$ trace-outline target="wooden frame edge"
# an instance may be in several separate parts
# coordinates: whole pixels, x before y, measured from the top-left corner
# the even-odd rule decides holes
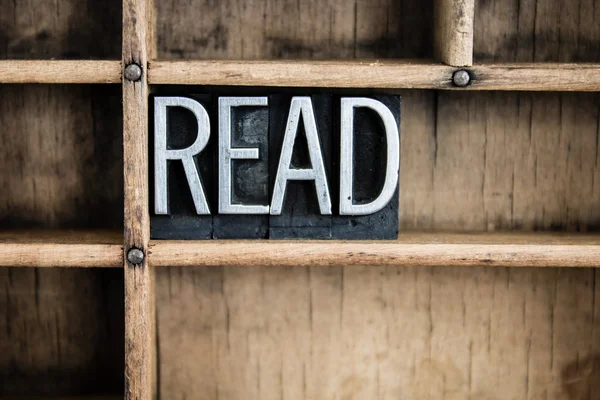
[[[124,190],[124,257],[123,261],[125,281],[125,400],[150,400],[156,397],[155,328],[154,272],[148,262],[149,224],[148,195],[148,98],[149,91],[147,76],[148,59],[153,55],[153,36],[154,5],[151,0],[123,0],[123,41],[122,54],[123,72],[131,65],[134,73],[125,75],[122,83],[123,93]],[[129,257],[129,252],[132,248],[141,251],[141,256]]]

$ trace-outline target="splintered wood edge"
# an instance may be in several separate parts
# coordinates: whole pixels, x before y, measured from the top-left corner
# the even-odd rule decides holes
[[[285,267],[302,266],[354,266],[367,265],[390,266],[491,266],[514,267],[595,267],[600,265],[600,242],[597,236],[579,236],[491,235],[406,235],[395,241],[209,241],[150,241],[151,264],[156,267],[175,266],[281,266]]]
[[[0,83],[6,84],[25,83],[67,84],[100,84],[121,83],[121,61],[115,60],[0,60]]]
[[[150,84],[291,87],[411,89],[518,91],[600,91],[600,64],[536,63],[487,64],[477,65],[467,68],[471,76],[471,84],[463,88],[457,88],[452,83],[452,75],[457,68],[424,60],[367,61],[214,61],[153,61],[149,63],[148,77]]]

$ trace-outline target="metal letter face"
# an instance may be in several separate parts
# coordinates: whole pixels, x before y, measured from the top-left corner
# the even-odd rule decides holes
[[[210,214],[205,195],[198,172],[193,161],[193,157],[204,149],[208,142],[210,134],[210,123],[208,114],[201,104],[191,99],[182,97],[155,97],[155,125],[154,148],[155,190],[155,213],[159,215],[168,214],[167,183],[167,160],[181,160],[183,164],[197,214]],[[198,122],[198,133],[196,141],[189,147],[184,149],[167,149],[167,107],[182,107],[192,111]]]
[[[400,142],[400,97],[391,95],[341,96],[318,92],[298,96],[299,89],[289,89],[273,94],[259,88],[227,88],[227,97],[213,93],[169,96],[170,87],[156,87],[158,94],[150,98],[154,111],[151,141],[151,199],[154,203],[151,218],[151,239],[395,239],[398,233]],[[208,92],[220,90],[207,88]]]
[[[232,119],[231,110],[233,107],[250,106],[268,106],[268,97],[221,97],[219,100],[219,214],[269,214],[269,205],[252,205],[232,204],[232,170],[231,161],[234,159],[249,159],[251,160],[259,158],[259,148],[232,148]]]
[[[316,125],[312,102],[310,97],[294,97],[291,102],[280,160],[274,187],[271,209],[271,215],[277,215],[281,214],[284,196],[288,180],[314,180],[321,214],[331,215],[331,202]],[[294,169],[290,167],[293,149],[301,116],[304,121],[310,161],[313,167],[305,169]]]
[[[395,194],[398,182],[399,168],[399,133],[396,121],[391,111],[381,102],[368,98],[341,98],[341,133],[340,188],[340,215],[364,215],[373,214],[384,208]],[[364,107],[375,111],[381,118],[384,124],[387,142],[387,162],[384,185],[380,195],[369,204],[353,204],[353,170],[354,112],[354,108]]]

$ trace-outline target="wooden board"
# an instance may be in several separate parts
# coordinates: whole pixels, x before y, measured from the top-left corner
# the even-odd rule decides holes
[[[225,61],[211,60],[207,61],[155,61],[150,64],[149,79],[152,84],[239,86],[302,87],[400,89],[436,89],[462,91],[478,90],[515,91],[600,91],[600,64],[545,63],[543,64],[527,63],[481,64],[470,67],[471,82],[467,87],[461,88],[455,86],[451,79],[455,68],[426,60],[360,61]]]
[[[124,346],[123,337],[123,271],[118,269],[78,269],[0,268],[0,309],[2,313],[0,320],[0,396],[73,396],[92,393],[122,394]]]
[[[532,0],[528,1],[484,0],[476,1],[474,31],[474,55],[475,63],[483,61],[516,62],[600,62],[600,51],[598,45],[600,38],[600,31],[597,27],[600,23],[600,2],[596,0]]]
[[[284,397],[307,399],[336,398],[531,398],[584,399],[597,390],[598,314],[598,284],[595,270],[458,268],[431,268],[421,269],[366,266],[362,267],[292,267],[270,268],[211,267],[159,269],[157,279],[160,395],[181,400],[194,394],[202,399],[233,398],[263,399]],[[403,125],[401,179],[401,230],[527,231],[536,230],[598,230],[600,207],[597,94],[441,93],[403,91]]]
[[[155,241],[151,243],[152,266],[191,266],[291,267],[296,266],[326,267],[332,266],[472,266],[525,267],[547,267],[559,265],[565,267],[600,267],[600,235],[562,237],[538,233],[537,235],[528,235],[528,240],[517,234],[494,235],[480,234],[473,235],[441,234],[401,234],[398,240],[380,241],[342,241],[288,240],[254,241],[250,240],[236,241]]]
[[[401,230],[436,230],[485,231],[508,230],[526,231],[539,230],[574,231],[598,230],[600,221],[600,148],[598,122],[600,118],[598,93],[506,93],[408,92],[403,95],[403,116],[400,179]]]
[[[120,83],[122,70],[120,61],[77,60],[75,61],[67,60],[62,60],[58,61],[54,60],[0,60],[0,83]]]
[[[216,2],[209,0],[167,0],[157,2],[158,11],[157,34],[159,59],[332,59],[373,58],[431,58],[433,49],[432,43],[433,1],[409,0],[330,0],[326,1],[266,0],[253,0],[247,1],[229,0]]]
[[[123,195],[120,91],[118,87],[81,85],[65,86],[33,85],[0,85],[0,229],[54,228],[122,229],[123,211]],[[123,272],[119,270],[85,270],[0,268],[0,308],[2,316],[0,324],[0,396],[71,396],[102,393],[122,395],[124,346],[123,335]],[[40,0],[0,0],[0,59],[97,58],[120,59],[120,1],[89,2],[73,0],[48,1]],[[42,247],[30,255],[40,258],[41,263],[53,262]],[[46,66],[55,64],[36,64],[42,78]],[[81,75],[82,71],[71,71],[68,79]],[[98,76],[105,75],[100,67]]]
[[[123,216],[122,205],[123,200],[122,153],[120,96],[118,87],[102,86],[1,85],[0,91],[0,136],[2,143],[0,154],[0,217],[0,228],[121,228]]]
[[[123,34],[122,63],[124,68],[130,65],[139,66],[141,74],[138,80],[123,79],[122,88],[123,99],[124,209],[125,214],[124,227],[124,235],[125,317],[125,382],[124,395],[126,400],[150,400],[156,398],[156,346],[154,280],[154,272],[145,256],[139,263],[131,263],[127,255],[131,249],[137,249],[147,256],[150,231],[148,204],[148,140],[149,130],[147,65],[150,58],[154,55],[153,26],[155,6],[153,0],[123,0]]]
[[[160,396],[169,398],[320,399],[448,398],[517,399],[533,398],[588,399],[598,392],[598,279],[594,269],[421,268],[360,266],[346,267],[265,267],[245,268],[233,267],[159,268],[157,279]],[[475,93],[400,91],[403,98],[400,230],[517,231],[554,230],[567,231],[598,230],[600,221],[599,98],[597,94]],[[160,55],[165,58],[201,59],[242,58],[241,47],[230,40],[199,46],[182,41],[184,31],[196,29],[179,14],[168,15],[159,8]],[[476,1],[476,11],[481,19],[482,6],[491,10],[487,20],[475,20],[475,54],[485,43],[503,39],[503,32],[514,30],[514,19],[502,19],[514,3],[499,1]],[[598,43],[593,23],[586,23],[578,42]],[[584,19],[598,12],[593,3],[583,2],[574,8]],[[258,45],[247,58],[273,58],[273,51]],[[542,43],[538,37],[537,51],[553,51],[560,44],[552,39]],[[557,26],[555,20],[540,15],[535,26]],[[529,18],[518,25],[520,32],[537,29]],[[531,61],[535,59],[505,57],[497,46],[500,61]],[[327,49],[313,58],[336,58],[336,52]],[[575,22],[561,24],[562,33],[575,29]],[[180,32],[176,43],[164,26]],[[304,28],[298,35],[308,37],[315,29]],[[250,43],[263,33],[243,35]],[[481,37],[482,26],[496,29]],[[197,18],[216,19],[210,10],[203,16]],[[353,26],[352,18],[345,18],[349,27]]]
[[[0,266],[13,267],[114,267],[122,267],[122,233],[117,231],[48,230],[12,230],[0,232]]]
[[[586,399],[598,393],[597,277],[594,269],[416,268],[351,267],[343,268],[169,268],[158,271],[158,361],[162,398],[340,398],[537,398]],[[403,91],[404,109],[401,179],[402,230],[494,231],[499,230],[597,230],[599,225],[598,94],[452,93]],[[414,1],[330,1],[328,14],[320,2],[221,2],[191,0],[159,2],[159,55],[169,58],[235,59],[431,57],[431,3]],[[73,88],[7,86],[10,96],[0,104],[0,116],[20,102],[38,105],[20,113],[18,122],[0,120],[4,139],[20,149],[2,164],[6,188],[16,187],[2,209],[10,210],[7,227],[111,227],[119,216],[70,211],[82,197],[91,210],[101,209],[81,181],[71,187],[69,177],[96,176],[83,167],[75,149],[90,149],[88,140],[106,130],[79,136],[80,129],[116,118],[86,119],[79,101],[65,100],[60,95],[88,98]],[[597,1],[555,1],[507,2],[498,0],[476,2],[481,22],[476,22],[475,48],[482,60],[521,61],[597,61]],[[1,24],[0,49],[14,49],[13,26],[17,26],[16,14],[26,16],[33,33],[23,32],[23,51],[11,50],[3,57],[104,57],[104,30],[113,30],[104,22],[95,28],[75,10],[75,2],[5,2],[2,17],[14,20]],[[87,334],[89,308],[98,322],[115,310],[97,305],[110,289],[92,290],[93,304],[81,310],[69,308],[88,304],[79,290],[115,271],[78,270],[96,277],[77,276],[73,285],[62,275],[47,283],[52,293],[75,293],[72,300],[49,301],[34,276],[47,270],[11,270],[19,279],[33,279],[33,287],[9,286],[4,299],[24,294],[28,303],[16,310],[30,310],[37,297],[49,310],[78,316],[56,326],[71,339]],[[129,398],[151,397],[154,359],[152,278],[147,269],[128,278],[131,313],[141,317],[129,320],[128,346],[137,346],[130,361]],[[13,317],[4,328],[26,342],[18,349],[42,349],[39,358],[10,353],[9,373],[16,374],[32,365],[56,365],[54,342],[59,336],[43,314],[27,311],[25,318],[39,319],[25,325]],[[97,387],[81,378],[73,384],[45,369],[14,380],[17,395],[34,389],[57,395],[122,387],[117,376],[109,376]],[[91,366],[118,372],[121,366],[94,362],[98,347],[84,343],[68,361],[89,378]],[[88,36],[78,25],[94,32],[94,38],[75,46],[70,33],[57,35],[58,45],[34,28],[52,23],[80,38]],[[144,242],[142,223],[129,230],[126,245]],[[492,47],[508,33],[525,36],[514,46]],[[28,183],[43,177],[48,190],[20,183],[20,170]],[[58,148],[74,149],[52,169]],[[37,142],[16,140],[50,128]],[[40,165],[29,166],[23,161],[30,152],[39,156]],[[128,91],[140,109],[145,94]],[[128,48],[126,61],[137,60],[140,54]],[[144,152],[134,146],[127,149],[138,156]],[[39,389],[34,382],[44,379],[48,385]],[[53,100],[68,107],[48,107]],[[104,6],[83,3],[81,9]],[[144,214],[130,214],[131,218],[143,220]],[[15,12],[23,4],[29,12]]]
[[[426,268],[353,267],[339,268],[208,268],[161,268],[158,272],[157,288],[161,394],[174,399],[184,399],[192,394],[199,399],[233,398],[238,399],[385,399],[389,398],[430,399],[524,399],[528,398],[587,399],[600,389],[597,356],[600,339],[596,325],[599,317],[599,282],[594,269],[554,269]]]
[[[475,0],[435,0],[434,5],[434,43],[436,60],[437,59],[447,64],[457,67],[466,67],[471,65],[473,60],[473,32]]]
[[[122,160],[120,132],[120,99],[118,88],[81,86],[44,86],[2,85],[0,90],[0,135],[3,144],[0,153],[0,223],[1,229],[54,228],[122,228]],[[63,269],[1,268],[0,275],[2,322],[0,341],[0,395],[74,395],[84,393],[123,393],[123,281],[122,270],[91,270],[70,272]],[[17,265],[24,261],[38,259],[40,264],[72,261],[73,266],[83,260],[76,254],[89,249],[62,242],[70,249],[67,257],[30,241],[16,261],[14,252],[20,250],[10,246],[8,257]],[[121,252],[119,242],[115,246],[94,238],[94,250],[84,257],[118,257]],[[3,239],[15,240],[14,231],[3,235]],[[98,260],[88,259],[84,266],[93,266]]]
[[[0,59],[116,59],[120,59],[121,25],[121,0],[86,1],[68,0],[48,1],[44,0],[0,0]]]

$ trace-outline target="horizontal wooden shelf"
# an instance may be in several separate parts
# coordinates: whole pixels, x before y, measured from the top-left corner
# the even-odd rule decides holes
[[[21,267],[122,267],[123,260],[122,249],[123,238],[121,232],[113,231],[96,231],[92,232],[66,231],[16,231],[0,232],[0,266]]]
[[[464,88],[456,88],[450,79],[457,68],[425,60],[371,61],[152,61],[149,65],[149,83],[156,84],[291,87],[368,88],[391,89],[485,90],[496,91],[600,91],[600,64],[531,63],[527,64],[487,64],[468,67],[472,77],[471,84]],[[122,74],[120,61],[68,60],[0,60],[0,83],[120,83]]]
[[[124,396],[114,395],[91,395],[69,396],[56,396],[52,395],[50,396],[0,396],[0,400],[122,400]]]
[[[149,80],[151,84],[211,85],[305,87],[368,88],[397,89],[418,89],[516,91],[600,91],[600,64],[499,64],[477,65],[468,68],[472,77],[471,84],[464,88],[456,88],[451,81],[452,75],[456,68],[434,62],[402,60],[381,62],[353,61],[154,61],[149,64]]]
[[[28,60],[0,60],[0,83],[6,84],[25,83],[68,84],[97,84],[120,83],[122,74],[121,63],[119,60]]]
[[[149,67],[148,77],[151,84],[158,84],[256,86],[306,87],[371,88],[418,88],[422,89],[441,88],[450,88],[452,72],[457,69],[446,65],[415,60],[401,60],[393,62],[365,61],[151,61]]]
[[[564,267],[600,267],[600,235],[539,233],[475,233],[471,234],[449,233],[403,233],[398,240],[390,241],[246,240],[171,241],[154,240],[150,242],[149,261],[154,266],[326,266],[376,265],[397,266],[449,266]],[[78,231],[42,231],[24,232],[0,232],[0,266],[23,267],[122,267],[122,233],[113,231],[84,232]]]
[[[493,266],[516,267],[593,267],[600,266],[600,235],[558,234],[539,233],[525,234],[516,233],[498,234],[462,234],[406,233],[395,241],[223,241],[150,241],[150,263],[154,266],[289,266],[377,265],[388,266]]]

